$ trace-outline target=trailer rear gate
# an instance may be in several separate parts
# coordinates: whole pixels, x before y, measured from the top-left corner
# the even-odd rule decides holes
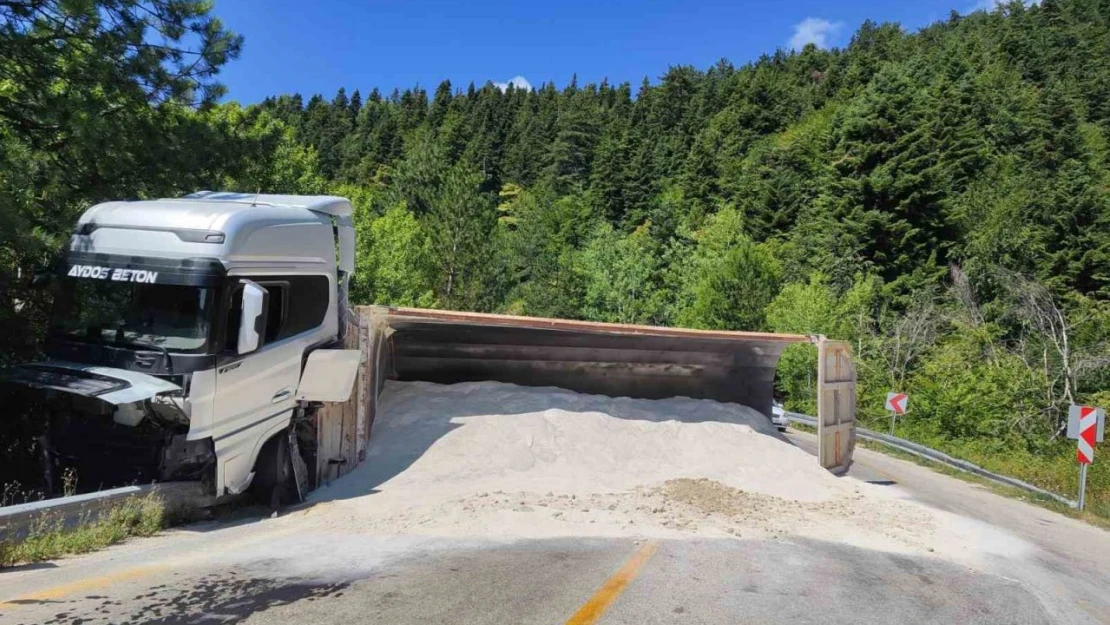
[[[362,350],[364,361],[349,402],[325,405],[318,413],[317,481],[328,481],[351,470],[365,458],[378,398],[386,379],[430,381],[437,383],[490,380],[529,386],[554,386],[585,393],[653,399],[680,396],[744,404],[770,415],[775,369],[785,347],[797,343],[815,343],[818,347],[820,464],[834,471],[844,471],[850,465],[854,441],[855,405],[855,373],[848,344],[805,335],[710,331],[377,306],[358,307],[345,335],[345,348]]]

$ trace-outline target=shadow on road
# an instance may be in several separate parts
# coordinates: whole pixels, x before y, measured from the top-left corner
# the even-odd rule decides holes
[[[342,596],[349,583],[318,584],[286,579],[280,580],[243,576],[232,571],[208,576],[191,583],[187,588],[172,588],[167,585],[153,586],[131,600],[142,605],[126,616],[119,614],[123,599],[91,596],[84,599],[100,600],[93,610],[67,611],[63,609],[54,615],[51,622],[60,625],[89,625],[126,622],[133,623],[172,625],[225,624],[238,623],[257,613],[276,607],[302,601],[312,601]]]

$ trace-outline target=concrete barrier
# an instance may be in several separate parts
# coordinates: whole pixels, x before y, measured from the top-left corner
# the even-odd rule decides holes
[[[91,493],[43,500],[0,508],[0,540],[22,537],[34,522],[44,516],[61,519],[66,526],[73,526],[84,518],[91,519],[132,497],[139,498],[154,494],[162,498],[167,514],[178,514],[215,504],[215,498],[205,493],[203,484],[196,482],[168,482],[139,486],[129,486]]]

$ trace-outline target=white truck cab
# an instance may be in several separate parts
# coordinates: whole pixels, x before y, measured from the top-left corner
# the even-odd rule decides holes
[[[337,347],[346,322],[346,286],[354,267],[354,237],[349,200],[339,197],[200,192],[181,198],[99,204],[88,209],[79,220],[53,284],[55,304],[48,342],[48,361],[19,367],[13,375],[20,384],[38,387],[66,403],[64,410],[53,409],[47,447],[57,463],[70,460],[84,486],[109,485],[113,471],[136,481],[198,479],[211,483],[213,495],[237,494],[262,479],[270,486],[285,479],[297,446],[291,423],[319,400],[345,400],[342,385],[349,396],[358,363],[358,353],[309,359],[314,352]],[[305,385],[305,379],[328,379],[333,389],[323,397]]]

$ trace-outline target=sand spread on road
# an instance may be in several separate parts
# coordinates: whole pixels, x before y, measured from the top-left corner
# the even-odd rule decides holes
[[[896,490],[830,474],[813,457],[778,434],[765,416],[746,406],[686,398],[647,400],[581,394],[555,388],[532,388],[488,381],[443,385],[420,382],[388,382],[381,398],[365,465],[311,496],[318,503],[309,514],[331,529],[393,534],[510,539],[573,536],[617,536],[783,538],[802,536],[891,551],[942,552],[964,559],[982,539],[981,528],[969,527],[940,512],[903,499]]]

